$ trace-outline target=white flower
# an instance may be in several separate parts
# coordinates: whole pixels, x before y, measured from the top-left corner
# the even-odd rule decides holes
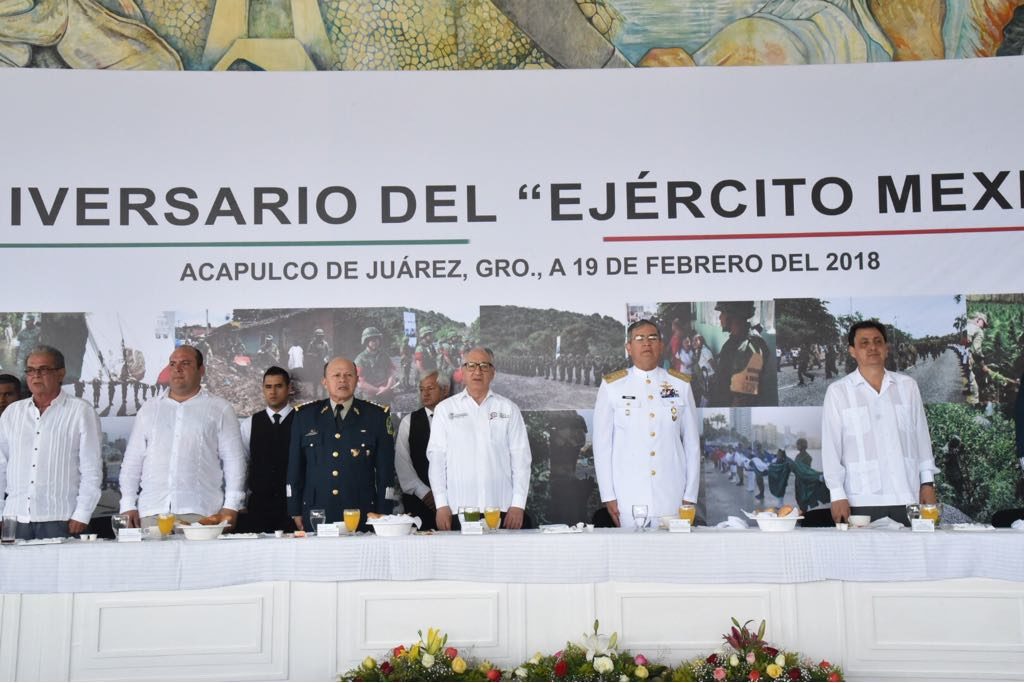
[[[620,683],[628,683],[629,679],[629,677],[623,674],[622,676],[621,674],[619,679]]]
[[[614,653],[616,649],[617,639],[617,633],[613,633],[610,637],[600,634],[595,634],[585,635],[581,647],[586,650],[586,655],[587,661],[592,661],[595,656],[601,656]]]
[[[535,666],[539,664],[543,656],[539,651],[528,661]]]
[[[528,671],[524,668],[520,667],[515,669],[514,673],[517,678],[526,678],[528,675]]]
[[[422,665],[426,668],[431,668],[435,663],[435,659],[432,654],[427,653],[422,656],[421,661]]]
[[[610,672],[614,669],[614,665],[611,659],[605,656],[598,656],[593,659],[593,667],[596,672],[603,675]]]
[[[786,660],[784,655],[781,652],[775,659],[776,666],[777,665],[783,668],[786,664]]]
[[[738,655],[734,654],[730,656],[729,662],[730,666],[735,667],[739,665],[739,660]]]

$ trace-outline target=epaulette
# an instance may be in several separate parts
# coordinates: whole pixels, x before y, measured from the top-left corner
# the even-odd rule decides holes
[[[607,383],[611,383],[620,380],[628,375],[628,369],[623,368],[603,376],[603,380]]]
[[[692,376],[674,369],[670,368],[667,371],[671,376],[686,382],[689,383],[692,381]]]
[[[390,406],[386,404],[378,403],[374,401],[364,400],[367,403],[376,407],[380,409],[386,413],[390,411]]]
[[[307,406],[311,405],[311,404],[316,402],[316,400],[311,400],[296,405],[292,408],[296,411],[298,411]]]

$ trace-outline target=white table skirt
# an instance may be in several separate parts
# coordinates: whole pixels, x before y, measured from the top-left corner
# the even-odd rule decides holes
[[[799,529],[789,533],[766,533],[755,530],[698,529],[689,534],[605,530],[573,535],[546,535],[535,531],[501,532],[479,536],[461,536],[453,533],[382,539],[371,534],[334,538],[221,540],[202,542],[173,539],[132,543],[70,541],[59,545],[0,547],[0,594],[186,590],[275,581],[323,582],[448,580],[505,583],[559,583],[646,582],[692,584],[754,583],[771,584],[823,581],[924,581],[975,577],[1024,582],[1024,533],[1012,530],[976,532],[938,531],[934,533],[876,530]]]

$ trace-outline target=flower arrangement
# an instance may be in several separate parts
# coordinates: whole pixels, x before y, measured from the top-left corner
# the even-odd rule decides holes
[[[448,637],[437,629],[429,628],[425,642],[422,631],[418,632],[420,639],[408,647],[400,644],[387,654],[385,659],[379,663],[373,657],[366,657],[360,665],[342,674],[339,680],[346,681],[498,681],[502,679],[502,671],[487,661],[477,663],[462,657],[456,648],[446,646]]]
[[[422,630],[416,643],[394,647],[379,664],[372,656],[339,677],[344,681],[690,681],[742,681],[767,683],[797,681],[843,681],[841,669],[824,660],[815,664],[796,653],[783,651],[764,642],[765,621],[754,631],[734,619],[730,631],[723,635],[727,647],[720,651],[684,662],[675,668],[650,660],[644,655],[619,650],[617,632],[607,636],[599,632],[599,621],[594,621],[593,633],[585,633],[580,643],[567,643],[565,648],[551,655],[535,654],[531,659],[512,669],[502,670],[488,661],[479,662],[462,656],[456,648],[447,646],[448,636],[430,627],[424,640]]]
[[[766,681],[843,681],[842,670],[824,659],[816,664],[796,653],[783,651],[768,644],[763,639],[766,625],[763,620],[756,632],[749,629],[750,620],[742,625],[734,618],[730,632],[722,635],[729,648],[703,657],[699,657],[683,663],[672,672],[671,681]]]
[[[633,655],[627,651],[619,651],[617,632],[607,636],[599,633],[599,622],[595,620],[593,633],[585,634],[581,643],[568,643],[564,649],[546,657],[539,653],[512,671],[511,679],[517,681],[634,681],[659,680],[669,670],[668,666],[649,661],[643,654]]]

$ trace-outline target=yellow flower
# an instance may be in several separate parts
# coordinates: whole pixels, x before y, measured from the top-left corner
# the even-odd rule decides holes
[[[368,656],[363,660],[362,665],[364,669],[368,670],[372,670],[376,668],[376,662],[373,658]]]
[[[766,670],[769,676],[773,678],[778,678],[782,673],[782,668],[774,663],[767,666]]]
[[[642,680],[648,678],[649,673],[646,667],[642,665],[640,665],[634,670],[634,674],[637,678]]]
[[[461,656],[457,656],[452,660],[451,664],[451,668],[454,673],[461,674],[465,672],[467,667],[467,663]]]

